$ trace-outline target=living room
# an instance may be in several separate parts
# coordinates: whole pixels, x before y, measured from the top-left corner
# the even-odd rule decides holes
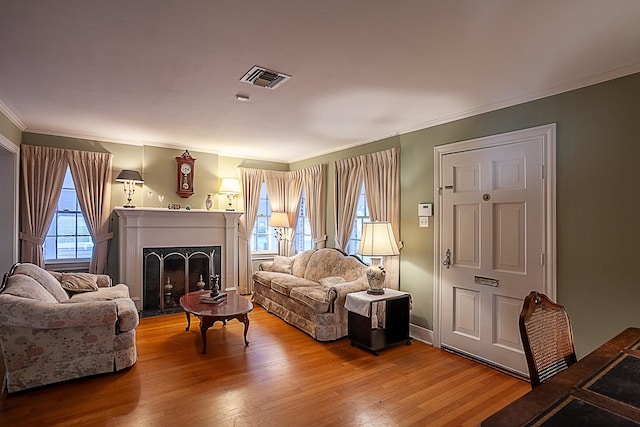
[[[426,342],[434,342],[436,318],[434,306],[436,243],[435,227],[419,228],[416,207],[419,203],[432,202],[437,213],[438,207],[434,194],[434,147],[544,125],[556,123],[556,261],[557,301],[566,307],[571,316],[578,358],[582,357],[628,326],[640,324],[636,301],[640,296],[636,278],[631,268],[638,254],[637,245],[640,235],[635,213],[640,203],[634,195],[637,180],[634,161],[640,156],[640,123],[636,117],[640,107],[640,69],[637,54],[623,65],[603,66],[598,72],[539,96],[522,97],[523,101],[457,116],[451,120],[428,124],[412,130],[370,140],[362,140],[361,144],[326,152],[320,150],[308,157],[277,161],[222,154],[174,141],[169,147],[154,143],[114,142],[120,135],[97,135],[92,138],[58,134],[19,124],[27,122],[18,109],[6,108],[0,116],[0,130],[2,145],[2,181],[15,183],[12,188],[2,187],[2,201],[14,200],[3,207],[3,236],[14,236],[2,239],[2,271],[19,259],[17,239],[19,147],[24,144],[111,153],[113,157],[113,175],[124,169],[139,170],[145,182],[137,187],[132,200],[137,207],[158,206],[157,199],[148,200],[146,193],[165,194],[164,205],[176,203],[202,209],[208,192],[216,195],[215,208],[224,208],[226,197],[217,194],[221,178],[237,177],[237,167],[292,171],[319,164],[327,166],[326,182],[327,194],[326,219],[327,247],[334,246],[336,228],[333,199],[335,184],[335,161],[397,147],[400,151],[400,239],[403,243],[400,258],[400,289],[412,294],[411,335]],[[175,193],[175,160],[186,148],[196,159],[195,194],[185,201]],[[118,280],[118,245],[112,241],[107,272]],[[111,188],[111,208],[126,203],[121,184],[114,181]],[[0,100],[8,107],[12,104],[1,89]],[[638,38],[637,30],[629,29],[628,38]],[[627,14],[631,16],[638,11],[625,3],[630,9]],[[7,84],[0,78],[0,87]]]

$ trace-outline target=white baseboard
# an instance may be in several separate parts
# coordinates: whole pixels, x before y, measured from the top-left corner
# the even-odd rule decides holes
[[[433,331],[420,326],[414,324],[410,324],[410,336],[414,339],[432,345],[433,341]]]

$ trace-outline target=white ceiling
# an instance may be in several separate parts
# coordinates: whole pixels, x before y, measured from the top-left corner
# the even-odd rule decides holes
[[[268,1],[160,0],[0,0],[0,110],[26,131],[130,143],[176,147],[247,158],[290,162],[487,111],[640,71],[640,0],[399,0],[272,0]],[[275,91],[238,81],[255,64],[294,76]],[[237,93],[251,97],[248,103],[237,102]]]

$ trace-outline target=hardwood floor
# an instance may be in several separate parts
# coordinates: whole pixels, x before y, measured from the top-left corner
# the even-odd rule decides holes
[[[207,332],[208,354],[201,354],[201,340],[197,320],[192,319],[192,328],[187,333],[184,313],[142,319],[137,331],[138,362],[130,369],[117,373],[92,377],[7,395],[0,395],[0,426],[53,426],[62,425],[107,426],[377,426],[476,425],[483,419],[529,391],[528,383],[415,340],[410,346],[400,345],[384,351],[377,357],[351,345],[347,338],[329,343],[320,343],[257,306],[250,315],[249,347],[243,345],[243,325],[235,320],[224,326],[219,322]]]

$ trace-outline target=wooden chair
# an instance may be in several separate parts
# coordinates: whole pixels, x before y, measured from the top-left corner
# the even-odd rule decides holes
[[[563,306],[553,303],[547,296],[536,291],[532,291],[525,299],[519,320],[520,332],[530,375],[532,389],[539,385],[577,361],[574,347],[572,331],[568,314]]]

